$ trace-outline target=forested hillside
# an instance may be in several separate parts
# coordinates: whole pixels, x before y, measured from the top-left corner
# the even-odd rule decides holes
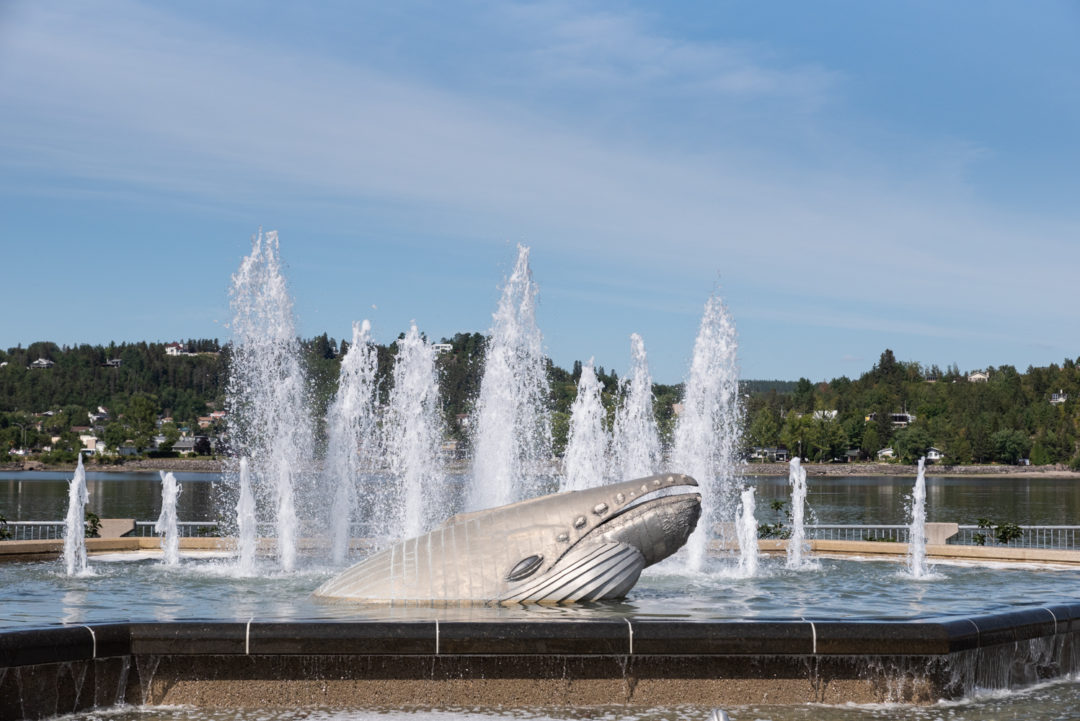
[[[750,380],[740,383],[746,428],[743,447],[784,447],[813,461],[842,460],[854,450],[871,459],[884,448],[893,448],[898,456],[908,462],[936,447],[950,463],[1014,463],[1029,457],[1033,464],[1080,462],[1077,454],[1080,372],[1074,360],[1021,372],[1010,366],[987,369],[973,380],[955,367],[944,370],[898,359],[887,349],[871,369],[855,380],[843,376],[824,383]],[[135,343],[66,347],[44,342],[0,352],[0,449],[39,448],[61,435],[60,449],[74,450],[88,425],[112,445],[136,437],[144,448],[152,435],[163,432],[156,422],[162,417],[171,418],[176,432],[215,434],[224,428],[219,418],[200,432],[197,422],[224,407],[230,348],[212,339],[191,339],[182,344]],[[479,392],[486,338],[478,333],[460,333],[440,341],[452,347],[437,357],[447,437],[467,440],[466,418]],[[335,391],[340,360],[348,345],[325,335],[302,341],[314,418],[322,417]],[[550,400],[557,453],[564,445],[581,364],[577,361],[569,371],[549,363]],[[682,385],[654,385],[656,418],[664,438],[670,442]],[[378,346],[378,374],[383,402],[389,393],[396,344]],[[596,369],[610,417],[618,400],[619,377],[601,366]],[[101,407],[108,418],[91,420]]]

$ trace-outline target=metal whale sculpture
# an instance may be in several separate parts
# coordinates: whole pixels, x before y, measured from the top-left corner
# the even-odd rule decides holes
[[[431,532],[399,542],[368,557],[316,589],[315,596],[367,602],[412,605],[464,602],[505,604],[577,602],[621,598],[635,585],[643,569],[675,553],[693,532],[701,512],[701,496],[686,490],[698,483],[687,475],[665,474],[578,491],[559,493],[487,510],[456,515]]]

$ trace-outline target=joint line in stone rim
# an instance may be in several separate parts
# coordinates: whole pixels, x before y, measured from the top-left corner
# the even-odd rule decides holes
[[[250,627],[254,617],[250,617],[246,624],[245,633],[245,655],[250,655]]]
[[[1054,621],[1054,634],[1057,635],[1057,628],[1058,624],[1056,616],[1050,608],[1043,607],[1043,610],[1046,610],[1050,614]]]
[[[628,654],[631,655],[633,654],[633,630],[631,622],[629,618],[624,618],[624,620],[627,624],[628,628],[629,649]]]
[[[816,655],[817,652],[816,647],[816,628],[814,622],[810,621],[809,624],[811,628],[812,634],[812,653]]]
[[[96,660],[96,635],[92,627],[85,625],[83,627],[87,629],[91,635],[92,641],[92,654],[91,658]]]
[[[435,654],[439,655],[440,651],[439,646],[439,624],[438,619],[435,619]]]

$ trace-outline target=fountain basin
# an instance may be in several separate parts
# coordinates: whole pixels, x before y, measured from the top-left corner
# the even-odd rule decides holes
[[[677,620],[601,619],[570,621],[500,621],[218,622],[120,623],[19,630],[0,634],[0,720],[37,718],[119,704],[182,704],[210,707],[289,707],[390,705],[469,706],[589,705],[718,706],[754,703],[926,702],[965,695],[973,689],[1003,687],[1059,676],[1080,667],[1080,602],[963,618],[894,622],[793,621],[699,622]]]

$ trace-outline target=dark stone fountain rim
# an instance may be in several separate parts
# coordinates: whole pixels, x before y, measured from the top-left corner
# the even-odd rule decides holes
[[[584,656],[936,656],[1067,633],[1080,633],[1080,604],[1076,603],[1026,607],[987,615],[910,620],[786,620],[700,621],[626,618],[561,620],[403,621],[192,621],[103,623],[20,629],[0,632],[0,668],[144,655],[199,656],[322,656],[339,655],[376,656],[565,655]]]

